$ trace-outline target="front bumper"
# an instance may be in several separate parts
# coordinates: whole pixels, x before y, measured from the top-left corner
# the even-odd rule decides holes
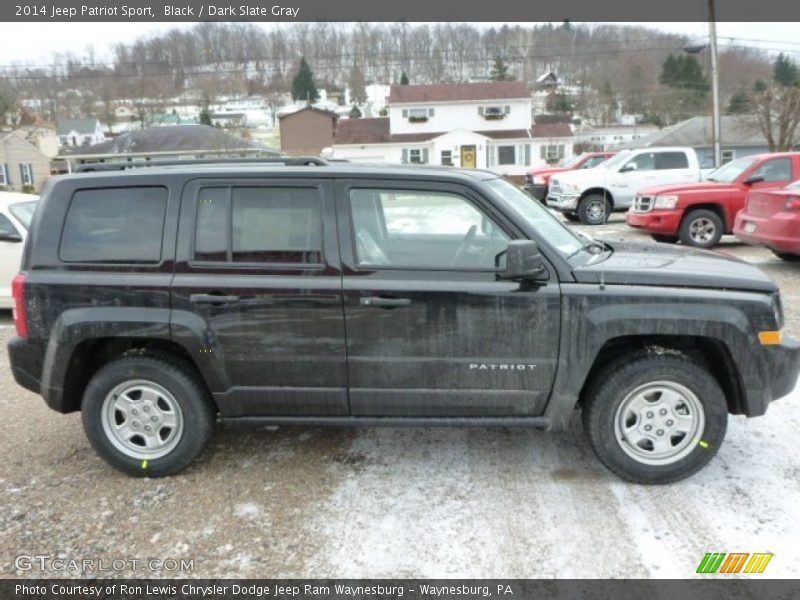
[[[629,226],[646,230],[655,233],[677,235],[680,225],[682,213],[680,211],[666,210],[655,210],[643,213],[630,211],[626,212],[626,222]]]
[[[578,194],[553,194],[551,193],[547,195],[547,200],[546,202],[548,207],[564,212],[574,212],[577,208],[579,196]]]
[[[547,186],[542,184],[534,184],[528,183],[525,187],[526,191],[537,200],[542,201],[546,198]]]
[[[800,340],[785,335],[782,344],[771,346],[764,346],[767,368],[769,377],[768,385],[772,401],[779,399],[791,393],[796,387],[800,370]]]
[[[757,217],[740,211],[736,217],[734,225],[734,233],[737,238],[749,244],[765,246],[778,252],[800,255],[800,216],[787,212],[776,213],[770,217]]]

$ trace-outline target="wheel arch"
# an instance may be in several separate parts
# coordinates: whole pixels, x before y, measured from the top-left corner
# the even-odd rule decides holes
[[[700,210],[707,210],[716,214],[720,218],[723,225],[724,233],[731,233],[732,231],[733,220],[728,216],[727,211],[722,205],[714,203],[704,203],[700,204],[695,204],[686,207],[683,214],[680,227],[689,218],[693,212]]]

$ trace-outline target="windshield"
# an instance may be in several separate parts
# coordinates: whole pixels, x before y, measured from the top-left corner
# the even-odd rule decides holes
[[[632,153],[623,151],[608,159],[598,165],[598,167],[610,169],[615,167],[627,161],[631,154]]]
[[[575,156],[564,163],[563,164],[562,166],[566,168],[570,168],[575,166],[582,160],[585,155],[584,154],[580,154],[580,155]]]
[[[574,255],[586,246],[587,240],[582,239],[565,226],[545,208],[510,182],[502,179],[493,179],[485,182],[494,192],[503,198],[510,207],[556,249],[567,258]]]
[[[705,179],[710,181],[730,183],[734,181],[744,172],[754,164],[756,159],[752,158],[740,158],[727,163],[710,173]]]
[[[30,225],[37,203],[36,201],[29,201],[27,202],[22,202],[9,205],[9,210],[20,223],[24,226],[26,230],[29,229]]]

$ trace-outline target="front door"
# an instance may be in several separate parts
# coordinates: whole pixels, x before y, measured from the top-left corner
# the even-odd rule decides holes
[[[186,335],[186,329],[196,330],[203,344],[196,351],[209,372],[219,370],[226,385],[212,390],[224,417],[275,415],[335,416],[347,414],[345,338],[341,294],[341,277],[331,181],[315,179],[208,179],[187,185],[181,205],[180,235],[172,297],[174,336]]]
[[[476,168],[477,164],[476,149],[476,145],[466,145],[461,147],[461,168]]]
[[[508,241],[516,237],[512,225],[499,215],[472,189],[454,184],[377,181],[337,182],[337,211],[342,252],[344,309],[348,351],[348,377],[351,414],[358,416],[528,416],[541,414],[550,391],[556,367],[560,317],[559,286],[555,278],[543,284],[516,283],[497,279]]]

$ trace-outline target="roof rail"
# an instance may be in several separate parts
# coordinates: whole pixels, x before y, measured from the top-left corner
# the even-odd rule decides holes
[[[329,162],[318,157],[305,156],[297,157],[275,157],[253,158],[233,158],[170,160],[142,161],[130,162],[90,163],[77,166],[73,172],[119,171],[128,169],[149,168],[168,166],[180,166],[230,164],[281,164],[287,166],[327,166]]]

